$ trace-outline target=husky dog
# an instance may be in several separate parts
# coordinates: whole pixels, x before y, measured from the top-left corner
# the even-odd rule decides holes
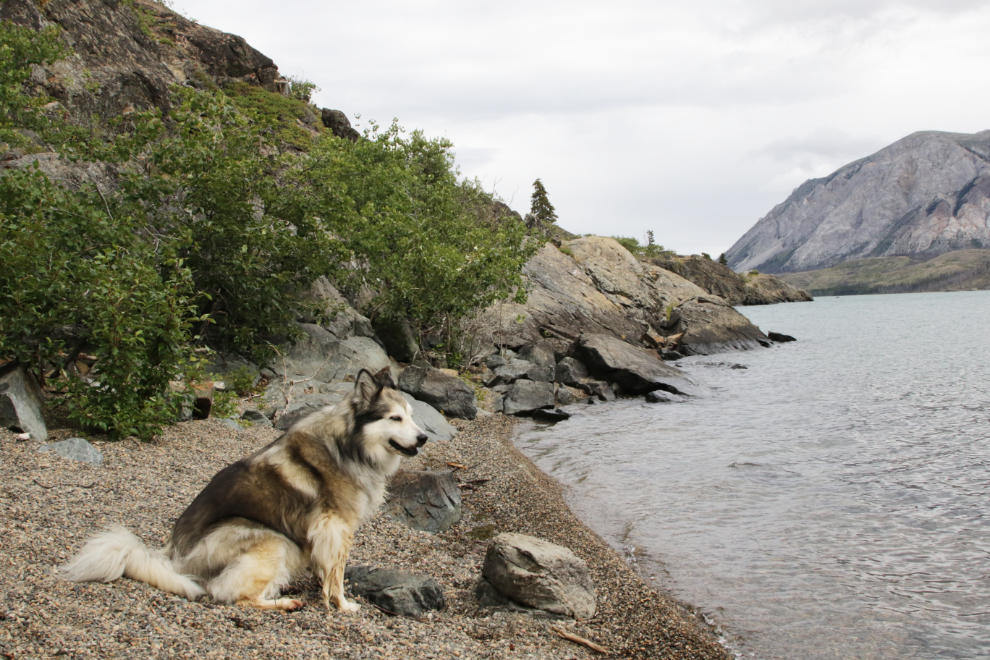
[[[303,602],[278,595],[308,564],[321,581],[324,603],[329,608],[331,602],[341,611],[357,611],[360,605],[346,600],[343,585],[344,571],[355,529],[376,511],[384,499],[387,478],[397,470],[402,456],[415,456],[428,437],[412,420],[411,408],[396,389],[387,368],[374,376],[364,369],[358,375],[352,396],[334,407],[326,407],[304,418],[270,445],[220,471],[178,519],[165,550],[150,550],[134,535],[118,526],[92,539],[61,572],[68,581],[112,581],[123,575],[192,600],[208,592],[216,601],[289,611],[303,607]]]

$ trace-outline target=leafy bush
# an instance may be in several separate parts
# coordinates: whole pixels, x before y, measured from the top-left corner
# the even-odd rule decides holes
[[[627,250],[634,255],[639,255],[642,249],[638,239],[631,237],[613,236],[611,237],[615,240]]]
[[[345,292],[367,287],[375,293],[364,312],[408,319],[418,332],[441,335],[446,351],[454,352],[460,318],[501,298],[525,299],[520,268],[538,247],[518,220],[494,212],[496,200],[475,181],[459,181],[450,141],[405,133],[394,123],[384,131],[373,125],[356,144],[327,133],[315,141],[295,123],[310,108],[303,102],[237,83],[225,93],[176,88],[167,122],[155,111],[130,113],[100,135],[88,135],[39,114],[40,102],[22,91],[33,65],[61,54],[55,31],[35,32],[1,24],[0,37],[0,135],[17,135],[17,129],[35,126],[69,157],[117,165],[117,189],[104,191],[88,184],[73,192],[49,180],[38,168],[0,173],[0,283],[0,358],[20,361],[40,376],[67,366],[82,347],[99,356],[91,380],[69,375],[63,383],[73,418],[114,438],[132,435],[148,439],[173,417],[184,395],[172,395],[168,381],[183,377],[191,384],[203,363],[191,353],[193,342],[263,360],[273,353],[272,345],[293,338],[300,294],[319,276],[328,276]],[[310,154],[283,149],[294,140]]]
[[[58,27],[50,27],[39,31],[16,26],[6,20],[0,23],[0,142],[5,142],[14,147],[27,146],[28,142],[18,129],[31,129],[43,134],[48,131],[49,122],[39,109],[48,99],[42,96],[32,96],[25,93],[22,85],[31,78],[32,66],[60,59],[66,52],[60,40]]]
[[[525,300],[520,268],[538,248],[535,241],[526,242],[526,227],[515,218],[493,217],[494,199],[475,181],[458,181],[450,142],[442,138],[428,139],[417,130],[407,136],[395,122],[384,131],[374,124],[357,143],[327,135],[311,152],[314,161],[306,167],[305,178],[312,187],[312,214],[330,220],[332,230],[342,241],[350,268],[337,276],[342,289],[355,292],[365,285],[376,293],[364,312],[408,319],[420,336],[431,333],[447,336],[446,347],[452,346],[459,320],[474,310],[510,296]]]
[[[289,93],[290,97],[297,100],[309,103],[313,94],[318,93],[320,89],[315,83],[295,76],[288,77]]]
[[[276,142],[283,142],[291,145],[302,151],[309,151],[313,144],[313,137],[311,133],[298,125],[297,120],[304,121],[313,113],[305,99],[293,97],[287,97],[238,80],[223,89],[230,100],[263,130],[267,131]],[[317,121],[312,124],[315,131],[322,132],[323,127],[321,122]]]
[[[229,389],[235,392],[240,396],[247,396],[255,391],[255,383],[258,378],[258,374],[253,370],[246,366],[242,366],[227,372],[224,376],[225,383]]]

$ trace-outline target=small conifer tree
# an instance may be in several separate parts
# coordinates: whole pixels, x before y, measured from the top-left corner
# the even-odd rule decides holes
[[[550,228],[556,221],[557,217],[554,207],[549,201],[546,190],[539,177],[533,184],[534,190],[531,197],[531,210],[526,219],[528,228],[532,230],[537,231],[545,235],[549,234]]]

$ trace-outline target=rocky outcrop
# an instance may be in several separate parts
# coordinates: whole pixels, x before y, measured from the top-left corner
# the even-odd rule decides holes
[[[348,566],[345,571],[345,580],[349,583],[351,594],[364,598],[387,614],[409,617],[421,617],[431,611],[443,610],[447,605],[441,587],[431,576],[366,566]]]
[[[174,84],[213,87],[237,80],[259,85],[271,91],[278,91],[279,72],[273,61],[249,45],[243,38],[200,25],[151,0],[134,0],[130,2],[85,0],[81,1],[57,0],[41,3],[30,0],[7,0],[0,4],[0,20],[10,20],[16,24],[38,28],[53,24],[61,27],[63,38],[76,54],[69,58],[36,70],[31,81],[74,113],[86,118],[94,114],[104,118],[115,117],[128,110],[158,107],[167,112],[170,107],[169,86]]]
[[[583,334],[608,334],[634,345],[643,345],[646,338],[662,338],[684,333],[680,343],[685,352],[708,353],[734,348],[754,348],[767,338],[727,303],[674,273],[640,261],[610,237],[586,237],[562,243],[566,254],[549,242],[526,264],[523,271],[529,287],[527,303],[496,305],[482,313],[479,319],[494,345],[516,349],[552,338],[572,343]]]
[[[698,394],[703,391],[700,386],[677,369],[666,365],[645,350],[633,346],[609,335],[589,335],[581,338],[577,346],[577,352],[593,375],[618,384],[624,394],[638,395],[657,390],[683,394]]]
[[[465,419],[474,419],[477,414],[477,402],[474,390],[462,380],[437,369],[410,366],[403,371],[399,378],[398,387],[418,399],[428,403],[447,415]]]
[[[0,426],[21,433],[29,433],[32,439],[44,442],[48,437],[47,429],[43,413],[44,405],[44,398],[40,388],[32,375],[21,367],[9,363],[0,369]]]
[[[341,110],[322,109],[321,114],[322,122],[324,126],[332,131],[334,135],[355,142],[360,138],[360,133],[352,127],[346,115]]]
[[[497,536],[488,547],[482,571],[483,578],[502,595],[522,605],[583,620],[593,617],[596,609],[596,592],[586,565],[568,549],[534,537],[512,533],[504,533]]]
[[[935,255],[962,248],[990,248],[990,131],[968,134],[927,131],[915,133],[867,157],[844,166],[826,178],[808,180],[763,218],[726,252],[730,267],[738,271],[758,270],[773,273],[793,272],[826,268],[851,259],[899,255]]]
[[[459,488],[451,471],[429,471],[411,472],[401,471],[392,478],[389,488],[390,494],[385,509],[390,515],[416,530],[437,533],[447,530],[462,517],[462,503]]]
[[[733,306],[774,304],[784,302],[806,302],[814,299],[807,292],[789,284],[781,279],[768,274],[738,274],[725,265],[704,256],[695,255],[687,256],[676,255],[648,260],[648,262],[677,274],[692,282],[710,294],[721,297]]]

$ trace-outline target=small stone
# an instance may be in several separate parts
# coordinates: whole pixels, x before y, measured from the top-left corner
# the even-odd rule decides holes
[[[401,471],[394,476],[390,485],[390,496],[385,509],[390,515],[414,529],[434,533],[445,531],[461,518],[462,512],[462,503],[459,489],[451,471],[421,471],[413,472]]]
[[[243,411],[245,412],[240,417],[254,425],[258,425],[266,428],[270,428],[273,426],[271,420],[261,411],[253,409]]]
[[[102,465],[104,459],[102,453],[92,445],[85,439],[76,437],[64,441],[42,445],[38,450],[39,453],[46,453],[52,451],[61,456],[70,460],[86,462],[96,466]]]
[[[657,390],[646,394],[645,399],[647,403],[669,403],[674,400],[667,394],[661,391]]]
[[[441,587],[432,576],[366,566],[348,566],[345,571],[345,578],[350,584],[350,591],[355,595],[366,599],[386,613],[396,615],[418,617],[430,611],[445,610],[446,602]]]
[[[563,411],[559,409],[550,410],[540,409],[533,412],[533,419],[539,421],[554,423],[568,419],[571,417],[570,413]]]

